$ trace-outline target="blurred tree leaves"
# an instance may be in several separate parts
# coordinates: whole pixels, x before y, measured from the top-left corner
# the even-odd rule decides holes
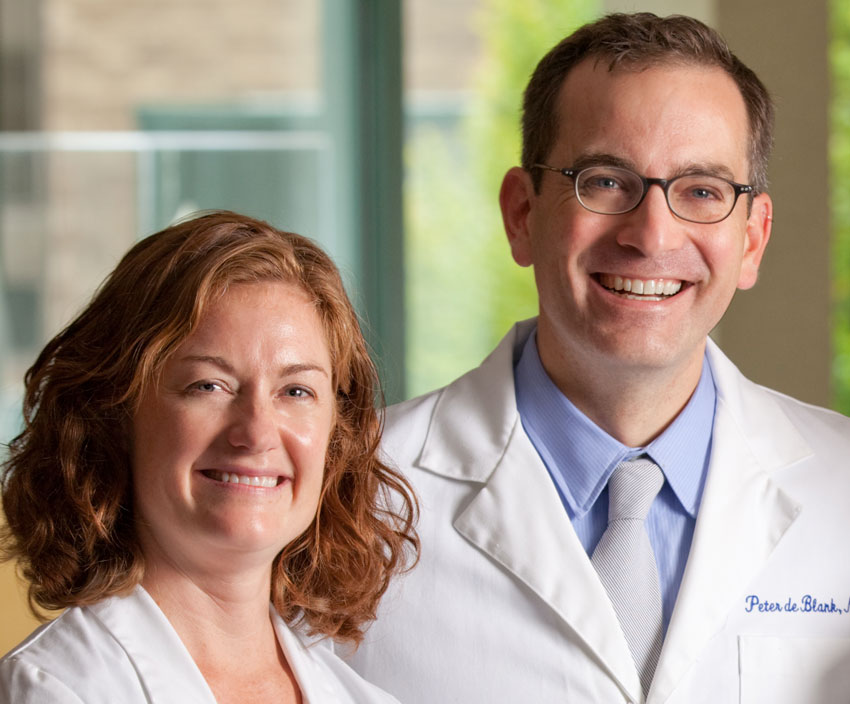
[[[536,314],[537,304],[532,271],[518,267],[512,260],[499,213],[498,192],[504,172],[519,162],[521,94],[536,64],[551,47],[578,26],[600,14],[597,0],[484,0],[475,27],[482,39],[482,55],[473,91],[458,123],[449,129],[438,124],[419,123],[408,136],[405,154],[405,225],[407,394],[415,395],[444,384],[480,363],[515,321]]]

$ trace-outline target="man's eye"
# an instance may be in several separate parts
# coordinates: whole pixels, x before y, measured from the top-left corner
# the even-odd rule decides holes
[[[685,176],[680,180],[676,180],[672,192],[673,196],[684,200],[699,201],[725,201],[733,195],[731,187],[724,181],[706,176]]]
[[[704,186],[690,186],[684,194],[685,198],[693,200],[707,201],[714,200],[722,200],[724,195],[715,188]]]
[[[619,180],[612,176],[595,176],[585,181],[586,185],[590,188],[609,190],[613,190],[621,188],[621,184]]]

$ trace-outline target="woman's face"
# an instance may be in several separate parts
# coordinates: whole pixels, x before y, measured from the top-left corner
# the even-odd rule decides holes
[[[335,419],[335,398],[330,355],[320,317],[304,292],[296,286],[279,282],[236,284],[206,310],[200,324],[165,363],[160,383],[142,397],[133,422],[132,466],[137,527],[148,570],[162,561],[184,573],[199,569],[213,573],[255,565],[270,566],[275,555],[309,526],[316,512],[322,482],[326,450]]]

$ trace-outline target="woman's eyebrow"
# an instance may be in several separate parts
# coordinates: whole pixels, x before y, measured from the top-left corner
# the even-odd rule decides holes
[[[211,355],[188,354],[177,360],[182,363],[202,363],[214,365],[228,373],[235,373],[234,367],[224,358],[219,356]],[[281,365],[279,372],[281,376],[296,374],[308,371],[317,371],[328,377],[328,372],[321,364],[309,362],[296,362],[293,363]]]
[[[291,374],[295,374],[308,371],[314,371],[319,372],[326,376],[329,376],[327,370],[319,364],[315,363],[293,363],[281,367],[281,375],[283,376]]]
[[[232,373],[234,370],[233,366],[223,357],[212,355],[205,355],[189,354],[179,358],[177,361],[183,363],[201,363],[210,364],[218,367],[227,372]]]

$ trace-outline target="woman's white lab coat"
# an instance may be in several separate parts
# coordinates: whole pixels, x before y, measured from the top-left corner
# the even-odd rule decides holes
[[[58,618],[43,626],[0,660],[0,704],[216,704],[212,692],[177,634],[165,616],[145,590],[138,586],[129,597],[111,597],[92,606],[71,608]],[[398,704],[394,698],[366,682],[327,648],[319,646],[309,648],[299,635],[291,630],[272,608],[272,617],[279,642],[301,688],[305,704]],[[245,656],[241,653],[233,653],[234,661]]]

